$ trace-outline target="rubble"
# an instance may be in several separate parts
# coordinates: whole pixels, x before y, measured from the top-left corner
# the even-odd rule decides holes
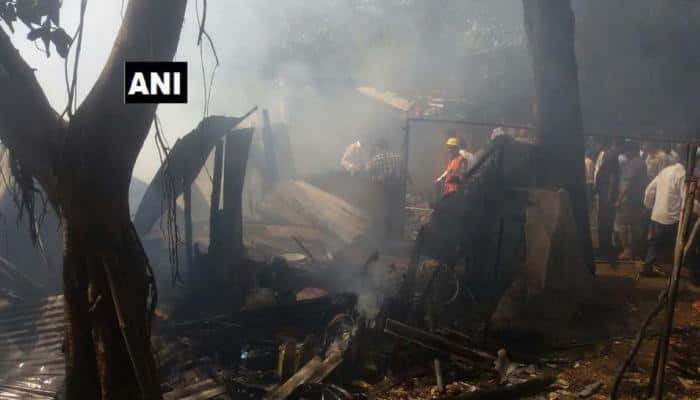
[[[556,380],[552,377],[535,378],[521,383],[487,389],[483,389],[468,393],[464,393],[454,396],[441,398],[441,400],[478,400],[497,399],[501,400],[510,399],[519,399],[525,397],[537,395],[545,391]]]
[[[349,245],[366,233],[369,226],[368,216],[362,211],[343,200],[302,181],[282,181],[268,194],[258,206],[258,211],[265,219],[293,225],[312,227],[328,236],[331,251]]]

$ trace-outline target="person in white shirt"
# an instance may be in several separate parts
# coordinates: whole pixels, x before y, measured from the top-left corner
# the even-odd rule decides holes
[[[668,151],[669,162],[673,164],[673,163],[677,163],[679,159],[679,154],[675,149],[671,148],[669,152]]]
[[[367,160],[364,160],[365,156],[364,149],[360,140],[357,140],[346,147],[346,148],[341,159],[341,166],[347,171],[353,174],[363,169],[364,166]]]
[[[597,157],[595,158],[593,172],[594,186],[597,179],[598,173],[602,165],[604,157],[606,152],[612,144],[612,139],[604,137],[598,139],[597,144]]]
[[[475,161],[475,156],[465,148],[461,148],[458,153],[464,158],[465,162],[465,170],[467,171],[474,165]]]
[[[654,276],[653,266],[660,252],[674,245],[676,237],[682,204],[685,198],[686,189],[685,176],[686,172],[683,164],[686,157],[680,154],[678,162],[661,170],[655,178],[650,182],[645,191],[644,200],[644,206],[651,209],[651,221],[647,252],[640,276]],[[695,201],[694,207],[696,214],[700,209],[699,202]]]

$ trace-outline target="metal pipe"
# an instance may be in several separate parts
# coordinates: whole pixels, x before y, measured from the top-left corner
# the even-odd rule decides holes
[[[436,123],[441,123],[454,124],[495,128],[497,127],[512,128],[529,130],[533,130],[536,128],[530,125],[507,123],[497,123],[485,121],[454,120],[452,119],[439,119],[414,117],[407,119],[408,123],[413,122]],[[666,143],[695,143],[700,144],[700,140],[692,137],[682,138],[671,138],[648,136],[613,135],[602,132],[584,132],[582,136],[591,137],[602,137],[615,138],[630,139],[642,141],[650,141]]]

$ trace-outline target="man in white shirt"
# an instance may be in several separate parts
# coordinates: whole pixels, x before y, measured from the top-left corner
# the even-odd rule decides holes
[[[494,140],[496,138],[505,134],[506,134],[506,130],[502,127],[499,126],[492,130],[490,138],[490,140]]]
[[[364,166],[367,160],[363,160],[364,156],[363,147],[360,141],[358,140],[345,147],[346,148],[341,159],[341,166],[347,171],[353,174],[361,170]]]
[[[661,170],[658,174],[650,183],[645,190],[644,203],[645,207],[652,209],[651,216],[650,235],[648,243],[648,249],[640,276],[654,276],[653,265],[660,252],[674,245],[676,237],[682,204],[685,198],[686,187],[685,180],[685,156],[680,155],[678,162]],[[700,208],[696,200],[694,207],[696,214]]]
[[[467,171],[474,165],[475,161],[475,156],[470,152],[466,149],[462,148],[459,150],[459,154],[464,158],[465,162],[465,170]]]
[[[594,161],[593,173],[593,177],[594,185],[603,162],[605,155],[606,151],[608,151],[612,144],[612,140],[609,138],[603,137],[598,139],[597,144],[597,155]]]

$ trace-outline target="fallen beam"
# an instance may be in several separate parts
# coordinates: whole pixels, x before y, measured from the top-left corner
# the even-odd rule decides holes
[[[473,360],[484,361],[494,361],[496,357],[486,352],[468,347],[441,336],[413,327],[391,319],[387,319],[384,332],[392,336],[403,339],[437,353],[447,356],[454,356]]]

